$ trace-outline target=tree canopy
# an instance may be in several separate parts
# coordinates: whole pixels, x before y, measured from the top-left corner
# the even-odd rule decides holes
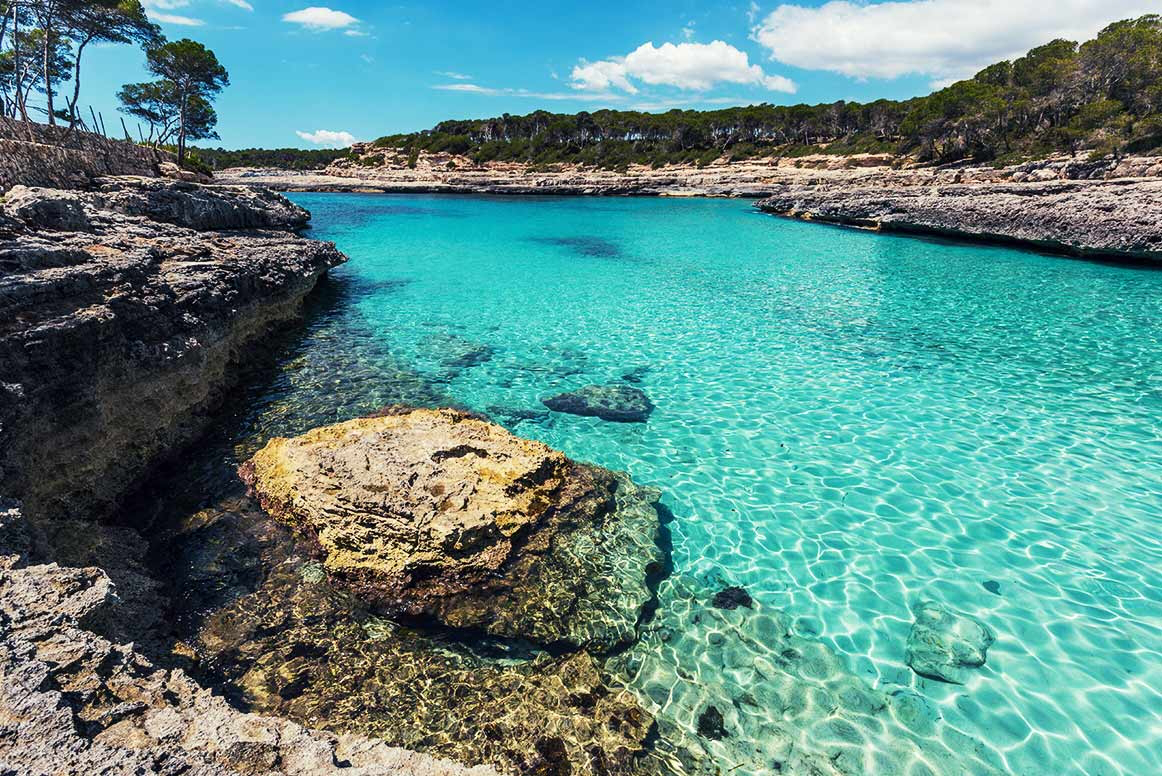
[[[150,129],[150,139],[159,144],[173,142],[177,147],[179,163],[185,161],[187,140],[216,138],[217,117],[210,100],[229,84],[229,76],[212,51],[191,39],[160,43],[147,49],[147,67],[159,79],[155,82],[128,84],[118,94],[124,112],[146,121]]]
[[[1054,40],[1015,60],[996,63],[973,77],[912,100],[779,106],[765,104],[709,111],[674,110],[659,114],[630,111],[601,110],[567,115],[538,111],[522,116],[505,115],[485,120],[444,121],[429,131],[380,138],[376,147],[411,155],[420,150],[468,155],[478,162],[497,160],[548,164],[568,162],[614,168],[630,164],[707,163],[720,158],[737,159],[778,154],[883,152],[912,155],[924,161],[1005,160],[1041,156],[1054,151],[1112,153],[1162,149],[1162,15],[1149,15],[1108,25],[1095,39],[1081,45],[1067,40]]]

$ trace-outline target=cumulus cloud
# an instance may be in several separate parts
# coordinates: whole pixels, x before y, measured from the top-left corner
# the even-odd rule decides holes
[[[667,43],[657,47],[651,42],[643,44],[628,55],[594,62],[583,61],[574,68],[571,75],[572,86],[584,90],[616,88],[633,95],[639,91],[634,81],[652,85],[666,85],[688,90],[705,91],[720,83],[757,85],[773,91],[794,93],[797,86],[790,80],[780,75],[767,75],[759,65],[750,63],[746,53],[720,40],[709,43]]]
[[[200,26],[204,24],[202,20],[188,16],[170,13],[168,12],[189,6],[189,0],[144,0],[143,4],[150,19],[156,22],[181,26]]]
[[[336,131],[320,129],[312,132],[295,131],[299,138],[318,146],[330,148],[346,148],[358,141],[351,133],[344,131]]]
[[[1058,37],[1081,41],[1091,37],[1112,21],[1158,11],[1158,0],[1057,0],[1050,6],[1042,0],[898,0],[873,4],[833,0],[819,7],[781,4],[753,29],[753,38],[769,51],[773,60],[806,69],[831,71],[856,78],[893,78],[908,74],[926,75],[941,83],[972,75],[992,62],[1018,57],[1029,49]]]
[[[169,13],[171,11],[186,8],[191,5],[191,0],[143,0],[143,4],[149,17],[156,22],[181,26],[204,26],[204,21],[198,18],[185,15]],[[246,0],[219,0],[242,10],[253,11],[253,6]]]
[[[349,28],[359,23],[357,18],[347,13],[326,7],[310,7],[285,14],[281,19],[285,22],[297,24],[311,31],[328,31]]]

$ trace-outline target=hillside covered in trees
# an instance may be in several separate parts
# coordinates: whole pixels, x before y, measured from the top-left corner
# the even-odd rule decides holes
[[[1162,15],[1152,15],[1111,24],[1090,42],[1052,41],[1013,61],[999,62],[968,78],[926,96],[903,101],[881,100],[865,104],[842,101],[823,105],[772,106],[768,104],[709,111],[675,110],[660,114],[631,111],[603,110],[566,115],[539,111],[526,115],[479,120],[446,121],[429,130],[380,138],[374,146],[414,154],[421,151],[463,154],[481,163],[496,160],[548,164],[570,162],[616,169],[632,163],[708,163],[723,157],[734,160],[773,155],[875,152],[896,153],[934,162],[1010,160],[1041,156],[1054,152],[1141,153],[1162,149]]]

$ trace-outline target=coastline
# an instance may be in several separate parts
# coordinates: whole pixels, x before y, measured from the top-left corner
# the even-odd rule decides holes
[[[1060,157],[1010,166],[903,167],[890,165],[886,157],[865,155],[849,157],[819,156],[698,166],[632,167],[622,172],[564,167],[553,170],[536,170],[513,164],[493,164],[475,168],[440,158],[422,159],[415,169],[395,167],[365,168],[345,160],[320,171],[305,172],[238,168],[217,173],[215,183],[260,186],[284,192],[514,196],[724,197],[756,200],[757,209],[773,215],[881,231],[1005,245],[1070,256],[1134,261],[1152,265],[1162,260],[1162,158],[1143,157],[1090,161]]]

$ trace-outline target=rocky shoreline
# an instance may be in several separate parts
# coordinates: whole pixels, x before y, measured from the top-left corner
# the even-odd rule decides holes
[[[283,191],[368,193],[595,196],[646,196],[754,198],[764,213],[879,230],[1015,245],[1037,250],[1075,255],[1156,261],[1162,251],[1162,158],[1152,157],[1089,160],[1060,157],[1005,167],[978,166],[916,167],[884,155],[818,156],[654,168],[634,165],[621,172],[563,165],[550,169],[536,169],[508,162],[476,166],[465,158],[421,155],[414,169],[396,161],[368,163],[379,158],[374,150],[363,149],[359,161],[341,160],[318,172],[241,169],[221,171],[218,179],[236,185],[260,185]]]
[[[1117,179],[1106,181],[1054,181],[887,189],[873,186],[852,187],[840,185],[792,186],[757,203],[759,210],[776,215],[874,230],[991,243],[1001,243],[1074,256],[1117,258],[1162,264],[1162,179]]]
[[[114,527],[98,521],[157,466],[199,436],[266,336],[297,317],[304,298],[327,270],[346,260],[332,245],[299,237],[310,215],[276,194],[248,189],[212,188],[148,178],[100,178],[84,191],[13,187],[0,207],[0,493],[0,772],[37,774],[66,772],[232,774],[416,774],[447,776],[496,774],[490,767],[469,768],[360,736],[317,732],[289,721],[241,711],[176,667],[160,667],[131,641],[158,626],[158,585],[138,563],[146,549],[133,524]]]

